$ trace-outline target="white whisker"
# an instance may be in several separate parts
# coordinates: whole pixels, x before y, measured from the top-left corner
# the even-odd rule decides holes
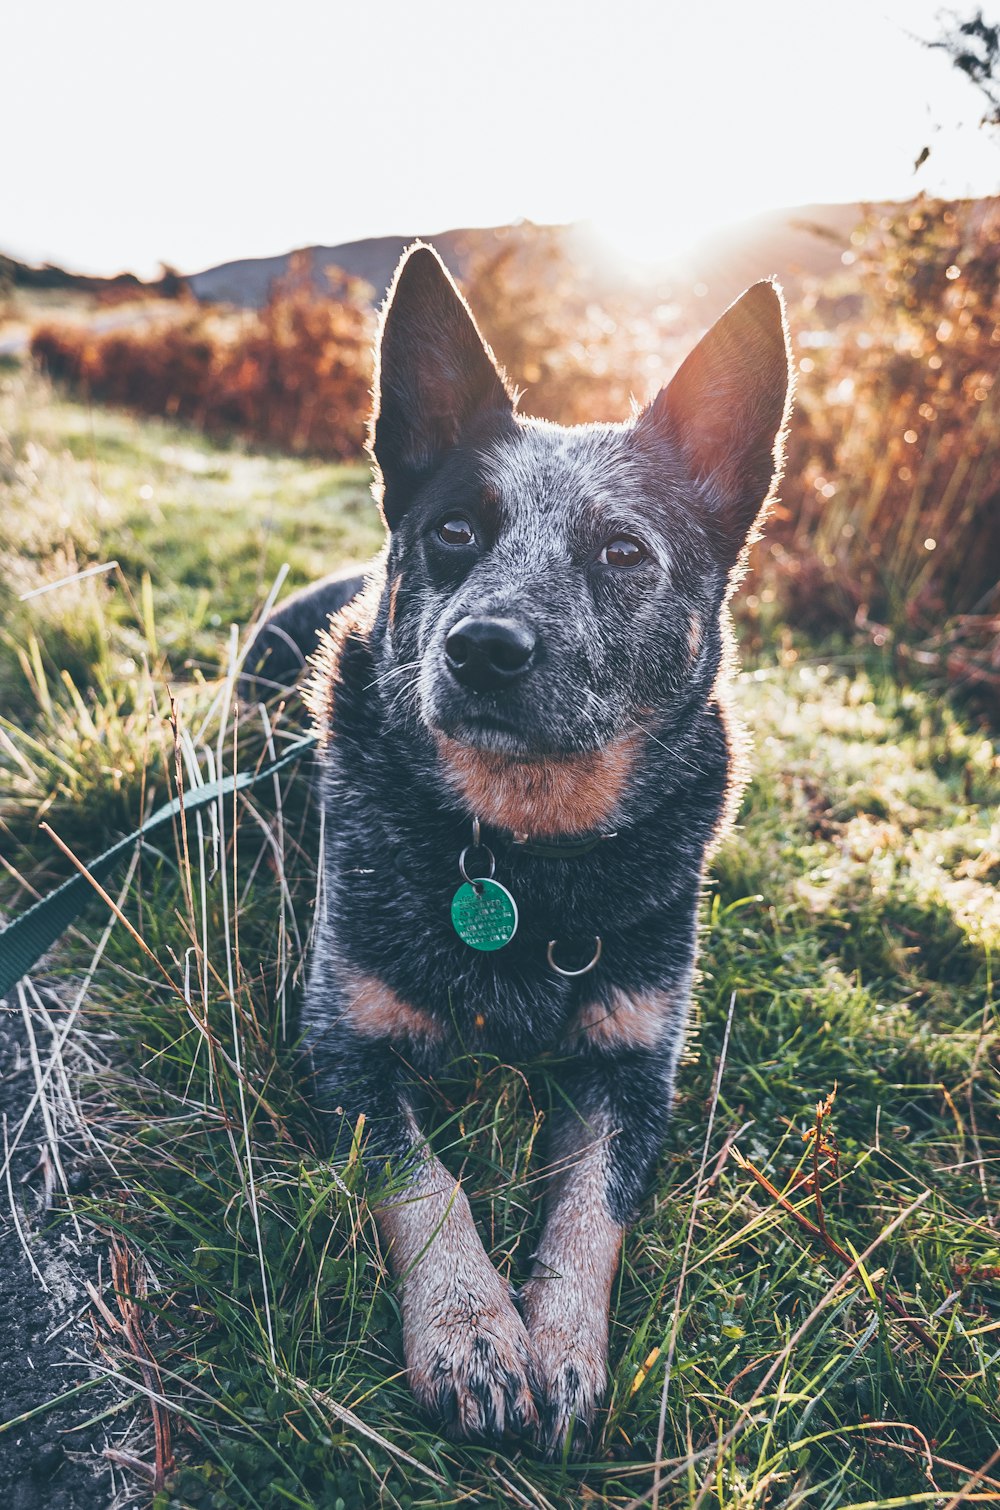
[[[413,660],[393,667],[373,678],[365,687],[365,691],[377,686],[393,678],[420,666],[420,660]]]

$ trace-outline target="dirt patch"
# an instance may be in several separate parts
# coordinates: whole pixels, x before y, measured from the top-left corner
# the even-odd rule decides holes
[[[96,1377],[90,1362],[94,1332],[85,1314],[90,1307],[84,1281],[98,1274],[98,1250],[92,1234],[78,1231],[46,1196],[48,1180],[45,1125],[36,1106],[10,1159],[10,1183],[0,1178],[0,1504],[7,1510],[104,1510],[131,1502],[122,1481],[102,1454],[109,1441],[104,1424],[93,1420],[116,1403],[111,1385],[96,1382],[58,1405],[49,1403]],[[0,1108],[6,1121],[8,1140],[13,1141],[37,1086],[19,1005],[0,1002]],[[71,1184],[75,1175],[71,1164],[66,1170]]]

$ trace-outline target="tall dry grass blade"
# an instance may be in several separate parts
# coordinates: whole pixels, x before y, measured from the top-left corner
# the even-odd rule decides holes
[[[113,912],[103,930],[79,988],[69,1008],[60,1034],[54,1046],[54,1053],[61,1054],[78,1020],[81,1009],[107,945],[117,918]],[[44,1070],[41,1085],[36,1087],[19,1122],[11,1143],[10,1155],[16,1150],[52,1071],[54,1062],[54,1056]],[[130,860],[124,881],[117,900],[119,909],[128,893],[138,861],[139,853],[137,849]],[[3,1173],[8,1173],[10,1154],[4,1160]],[[114,1166],[109,1162],[114,1173]]]
[[[22,1227],[12,1183],[10,1164],[11,1150],[8,1139],[8,1121],[6,1111],[2,1115],[2,1127],[5,1158],[4,1163],[4,1172],[12,1220],[19,1242],[31,1268],[43,1290],[50,1294],[50,1288],[37,1265]]]
[[[226,965],[236,1078],[244,1149],[243,1159],[234,1147],[250,1209],[256,1238],[265,1320],[271,1367],[278,1368],[263,1240],[261,1230],[246,1097],[246,1079],[243,1063],[241,1033],[237,1009],[237,977],[238,939],[236,918],[230,919],[229,883],[225,852],[225,802],[221,791],[218,798],[221,862],[219,868],[226,953]],[[240,662],[237,626],[233,625],[230,640],[230,654],[226,685],[227,690],[218,734],[217,759],[220,772],[224,767],[224,741]],[[234,892],[237,888],[237,810],[238,794],[233,790],[233,830],[232,857]],[[234,762],[236,757],[237,718],[233,722]]]
[[[38,587],[19,595],[18,601],[25,602],[42,596],[70,584],[85,580],[118,569],[119,565],[118,560],[113,560],[92,566],[54,581],[45,583]]]
[[[45,1144],[52,1162],[52,1167],[60,1180],[64,1194],[68,1196],[69,1188],[60,1153],[58,1128],[43,1083],[43,1073],[24,981],[20,981],[16,987],[26,1033],[29,1055],[38,1092],[38,1107],[42,1120],[45,1137]],[[70,1208],[70,1216],[78,1239],[82,1239],[82,1230],[75,1212]]]
[[[715,1076],[697,1180],[693,1196],[675,1295],[660,1403],[655,1453],[657,1464],[662,1458],[668,1393],[679,1327],[682,1295],[686,1277],[697,1212],[701,1197],[709,1149],[728,1050],[737,992],[733,991],[730,999],[721,1051]],[[657,1467],[652,1490],[652,1510],[659,1510],[660,1471]]]
[[[995,1503],[1000,1501],[1000,1496],[996,1495],[984,1496],[974,1495],[970,1492],[979,1484],[988,1480],[990,1471],[1000,1460],[1000,1446],[998,1446],[981,1468],[975,1471],[957,1493],[944,1505],[944,1510],[957,1510],[961,1504],[976,1500]]]
[[[329,1412],[334,1418],[374,1443],[392,1456],[407,1464],[422,1476],[443,1487],[447,1487],[447,1481],[439,1474],[424,1464],[362,1420],[355,1412],[337,1402],[325,1391],[294,1375],[279,1369],[276,1373],[277,1378],[300,1391],[322,1410]]]

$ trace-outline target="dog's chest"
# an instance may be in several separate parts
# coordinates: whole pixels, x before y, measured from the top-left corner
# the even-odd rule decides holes
[[[627,992],[682,973],[688,963],[668,941],[679,919],[685,938],[700,871],[703,837],[676,808],[669,821],[651,819],[581,854],[540,856],[484,827],[478,853],[471,816],[457,808],[432,755],[420,758],[419,745],[381,727],[362,675],[347,675],[337,708],[336,735],[326,750],[324,922],[332,953],[349,981],[378,982],[400,1006],[381,1013],[387,1021],[413,1022],[407,1013],[425,1014],[430,1026],[420,1047],[445,1052],[449,1046],[521,1058],[566,1045],[575,1015],[613,989]],[[473,878],[492,872],[516,907],[516,926],[499,949],[480,950],[453,916],[453,901],[463,885],[462,855]]]
[[[548,958],[557,908],[551,895],[521,878],[507,877],[517,901],[517,927],[509,941],[495,951],[476,948],[457,932],[452,915],[453,896],[463,885],[455,854],[439,861],[419,852],[396,855],[391,863],[354,865],[347,829],[333,843],[328,857],[327,922],[345,975],[382,981],[397,999],[431,1017],[440,1032],[428,1035],[437,1047],[453,1046],[468,1051],[530,1055],[559,1045],[579,995],[576,983],[554,971]]]

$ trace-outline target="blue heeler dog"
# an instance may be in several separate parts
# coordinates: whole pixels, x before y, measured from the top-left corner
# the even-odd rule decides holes
[[[557,1455],[574,1432],[585,1441],[605,1386],[609,1299],[625,1228],[640,1202],[663,1141],[695,967],[697,911],[706,858],[732,815],[741,787],[740,738],[721,683],[731,659],[728,601],[777,478],[790,399],[789,351],[780,291],[768,281],[753,286],[723,315],[652,403],[631,422],[567,428],[523,417],[468,308],[433,249],[418,244],[402,260],[383,310],[370,441],[389,542],[370,574],[329,578],[287,602],[265,625],[256,648],[257,685],[291,683],[306,654],[316,651],[309,700],[323,742],[322,788],[326,819],[322,905],[302,1021],[312,1100],[327,1126],[330,1150],[364,1118],[366,1167],[393,1180],[373,1190],[378,1225],[402,1290],[405,1356],[416,1399],[452,1435],[492,1439],[520,1430]],[[549,1129],[550,1186],[533,1271],[516,1298],[488,1260],[464,1194],[421,1134],[419,1085],[465,1054],[482,1052],[518,1064],[548,1053],[557,1062],[561,1097]]]

